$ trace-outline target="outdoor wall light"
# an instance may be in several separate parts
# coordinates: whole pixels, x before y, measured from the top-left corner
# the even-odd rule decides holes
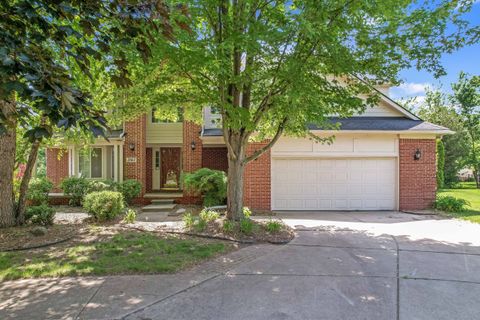
[[[414,160],[420,160],[422,155],[420,149],[417,149],[414,154]]]
[[[134,151],[135,149],[135,145],[132,141],[128,146],[131,151]]]
[[[195,141],[192,141],[191,144],[191,149],[193,152],[196,148],[196,144]]]

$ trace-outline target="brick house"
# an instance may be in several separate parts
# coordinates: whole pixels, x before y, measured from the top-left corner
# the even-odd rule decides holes
[[[447,129],[424,121],[394,102],[386,94],[389,88],[381,88],[381,100],[377,106],[351,118],[343,119],[331,118],[332,122],[340,123],[340,130],[326,131],[313,126],[309,129],[314,134],[322,136],[336,135],[332,145],[318,144],[309,139],[282,137],[271,150],[247,165],[245,172],[245,205],[259,210],[406,210],[423,209],[431,206],[436,194],[436,139],[451,132]],[[187,121],[175,123],[164,123],[156,119],[153,112],[142,116],[133,121],[125,122],[122,129],[111,133],[110,141],[100,140],[90,146],[90,153],[80,152],[78,146],[72,145],[47,149],[47,175],[57,186],[64,177],[81,175],[94,179],[111,179],[117,181],[136,179],[142,183],[142,195],[137,201],[145,204],[158,197],[168,195],[176,198],[176,203],[191,203],[199,200],[181,190],[180,172],[191,172],[203,167],[227,171],[228,164],[226,148],[218,125],[219,115],[213,114],[210,108],[205,108],[203,126]],[[247,152],[252,152],[261,147],[263,143],[250,143]]]

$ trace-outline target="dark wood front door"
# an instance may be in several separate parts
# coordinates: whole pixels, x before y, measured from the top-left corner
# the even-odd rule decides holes
[[[180,187],[180,176],[181,154],[181,149],[177,147],[161,147],[160,150],[161,165],[160,174],[160,185],[161,189],[168,190],[178,190]]]

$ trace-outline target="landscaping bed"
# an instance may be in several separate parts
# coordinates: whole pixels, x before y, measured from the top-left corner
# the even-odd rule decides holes
[[[74,225],[60,224],[49,226],[50,227],[42,227],[31,225],[16,227],[5,229],[0,229],[0,251],[22,250],[30,248],[35,248],[49,245],[65,241],[70,239],[77,234],[77,229]],[[41,234],[35,235],[36,232],[40,233],[45,232],[45,234]]]
[[[132,274],[173,273],[217,255],[235,249],[236,246],[228,242],[216,240],[202,239],[156,232],[143,232],[127,230],[120,226],[95,226],[83,225],[74,239],[46,247],[22,251],[0,252],[0,281],[22,278],[74,276]]]
[[[183,216],[184,228],[182,232],[193,235],[225,239],[246,243],[263,242],[267,242],[277,244],[283,244],[291,241],[294,237],[294,233],[293,229],[286,225],[280,220],[271,218],[267,219],[251,219],[251,213],[249,209],[244,209],[244,213],[245,217],[239,221],[229,221],[224,215],[213,210],[204,209],[197,215],[187,213]]]

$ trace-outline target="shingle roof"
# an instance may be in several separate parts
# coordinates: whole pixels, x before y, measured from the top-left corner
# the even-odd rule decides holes
[[[361,130],[384,131],[441,131],[446,133],[451,131],[447,128],[421,120],[414,120],[402,117],[362,117],[340,118],[333,117],[329,119],[330,124],[334,124],[338,123],[340,126],[340,130]],[[314,125],[313,125],[309,125],[309,130],[323,130]]]
[[[358,131],[396,131],[417,132],[434,131],[441,134],[452,132],[447,128],[421,120],[414,120],[402,117],[361,117],[341,118],[333,117],[329,119],[330,124],[339,124],[339,130]],[[203,136],[221,136],[222,132],[221,129],[204,129]],[[322,130],[322,128],[317,126],[315,125],[310,125],[307,127],[311,130]],[[328,128],[323,128],[324,129],[329,130]]]

